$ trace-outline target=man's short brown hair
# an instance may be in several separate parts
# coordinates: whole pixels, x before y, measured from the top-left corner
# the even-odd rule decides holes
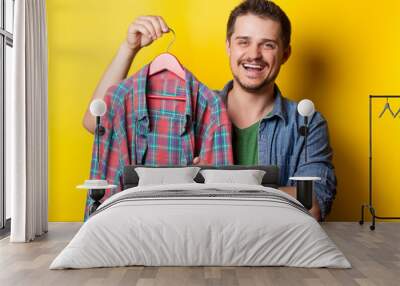
[[[227,40],[230,41],[231,37],[234,32],[234,27],[237,17],[245,15],[250,14],[266,18],[279,22],[281,26],[281,36],[284,47],[286,48],[290,45],[291,31],[291,24],[289,19],[283,10],[277,5],[271,1],[265,0],[245,0],[231,11],[227,25]]]

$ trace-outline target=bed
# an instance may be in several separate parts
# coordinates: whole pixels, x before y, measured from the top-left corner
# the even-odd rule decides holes
[[[277,189],[279,174],[278,168],[274,166],[253,166],[249,167],[233,166],[217,169],[244,170],[264,170],[260,185],[231,183],[205,183],[202,175],[198,172],[193,183],[138,185],[139,177],[136,171],[139,166],[127,166],[124,171],[123,180],[123,191],[112,196],[102,203],[96,211],[80,229],[73,239],[52,262],[49,269],[112,267],[136,265],[153,266],[276,266],[309,267],[350,268],[350,264],[319,224],[298,201]],[[203,166],[202,169],[215,169]]]

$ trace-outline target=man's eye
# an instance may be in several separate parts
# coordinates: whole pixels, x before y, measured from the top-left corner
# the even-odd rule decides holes
[[[239,41],[239,45],[244,46],[242,45],[247,45],[247,41]]]
[[[264,46],[269,49],[274,49],[275,47],[275,45],[271,43],[265,43]]]

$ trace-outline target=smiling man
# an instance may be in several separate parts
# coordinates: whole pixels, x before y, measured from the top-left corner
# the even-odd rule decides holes
[[[322,178],[315,183],[315,194],[310,212],[317,220],[324,219],[329,212],[336,193],[336,178],[332,161],[332,151],[329,141],[327,122],[318,111],[309,120],[308,152],[307,163],[304,159],[304,138],[297,131],[304,121],[297,113],[297,103],[283,97],[275,82],[281,67],[288,59],[291,53],[290,39],[291,35],[291,24],[286,14],[273,1],[259,0],[249,0],[241,3],[231,12],[227,26],[226,47],[233,78],[218,94],[225,102],[233,128],[233,147],[235,164],[246,165],[277,165],[280,169],[280,189],[296,197],[294,183],[288,179],[292,176],[317,176]],[[130,25],[126,40],[121,46],[117,54],[103,76],[92,98],[103,98],[108,87],[124,79],[135,56],[139,50],[170,31],[161,16],[144,16],[138,18]],[[84,119],[84,125],[92,134],[96,125],[94,119],[87,110]],[[193,163],[199,163],[196,157]]]

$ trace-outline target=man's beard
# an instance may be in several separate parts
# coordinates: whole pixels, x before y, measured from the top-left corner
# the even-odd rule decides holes
[[[236,81],[244,91],[251,93],[259,93],[265,90],[266,86],[268,86],[272,81],[273,83],[274,79],[268,78],[267,78],[262,82],[260,84],[254,85],[247,85],[242,82],[239,78],[238,76],[234,75],[234,78]]]

